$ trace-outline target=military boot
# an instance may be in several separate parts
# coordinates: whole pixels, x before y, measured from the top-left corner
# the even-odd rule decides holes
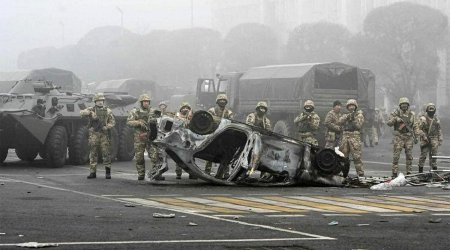
[[[138,178],[138,180],[144,180],[145,178],[145,176],[143,175],[139,175]]]
[[[373,143],[370,139],[369,143],[370,141],[370,147],[374,147],[373,144]]]
[[[423,167],[419,166],[418,171],[418,173],[423,173]]]
[[[105,169],[105,178],[107,179],[111,179],[111,171],[110,173],[111,169],[112,168],[108,167],[106,168]]]
[[[91,179],[96,178],[96,173],[90,173],[87,177],[87,179]]]

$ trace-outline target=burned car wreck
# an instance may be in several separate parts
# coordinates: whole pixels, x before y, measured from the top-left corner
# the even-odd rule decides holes
[[[331,149],[321,149],[294,139],[239,122],[215,117],[205,111],[196,111],[193,116],[188,128],[182,127],[182,122],[176,118],[165,116],[159,119],[158,127],[159,132],[155,141],[159,148],[165,151],[181,168],[203,180],[211,183],[223,185],[285,186],[302,185],[313,185],[342,186],[349,171],[349,164],[347,160]],[[205,173],[199,165],[205,161],[210,161],[219,165],[215,176]],[[260,172],[270,173],[270,178],[260,178]],[[161,166],[159,176],[168,166]],[[163,165],[167,164],[165,160]]]

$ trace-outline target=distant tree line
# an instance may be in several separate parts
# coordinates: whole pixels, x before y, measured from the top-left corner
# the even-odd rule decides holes
[[[324,62],[338,61],[355,65],[372,70],[377,77],[377,83],[394,99],[404,94],[413,100],[421,90],[437,87],[439,51],[446,48],[448,29],[447,16],[438,10],[412,3],[401,2],[372,10],[365,19],[362,31],[357,34],[351,34],[345,27],[338,24],[322,22],[303,24],[293,29],[285,43],[281,43],[276,31],[265,25],[254,23],[240,24],[230,30],[223,38],[218,31],[204,28],[181,29],[172,31],[156,30],[144,35],[139,35],[115,26],[101,27],[92,30],[75,45],[59,48],[40,48],[23,52],[18,58],[18,66],[23,69],[55,67],[71,70],[86,81],[97,81],[124,78],[138,78],[154,80],[159,83],[193,87],[198,77],[211,77],[218,73],[232,71],[244,71],[251,67],[274,64]]]

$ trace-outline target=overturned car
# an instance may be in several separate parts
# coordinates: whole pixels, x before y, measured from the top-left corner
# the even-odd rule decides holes
[[[159,120],[158,127],[159,133],[155,143],[169,155],[181,168],[205,181],[221,185],[285,186],[300,185],[318,185],[341,186],[349,171],[349,164],[347,160],[331,149],[321,149],[300,141],[256,127],[235,121],[214,117],[206,111],[196,111],[193,116],[188,128],[183,127],[183,122],[174,117],[164,116]],[[219,165],[215,177],[206,173],[199,166],[205,161],[209,161]],[[165,165],[160,169],[167,169]],[[161,170],[157,175],[161,174]]]

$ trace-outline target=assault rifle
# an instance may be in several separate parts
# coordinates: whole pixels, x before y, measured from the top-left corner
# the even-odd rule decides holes
[[[403,119],[400,115],[395,112],[391,114],[400,120],[400,123],[399,130],[403,130],[401,129],[406,128],[407,132],[411,132],[412,134],[413,139],[415,144],[419,143],[418,142],[418,139],[415,134],[413,128],[406,122]]]

